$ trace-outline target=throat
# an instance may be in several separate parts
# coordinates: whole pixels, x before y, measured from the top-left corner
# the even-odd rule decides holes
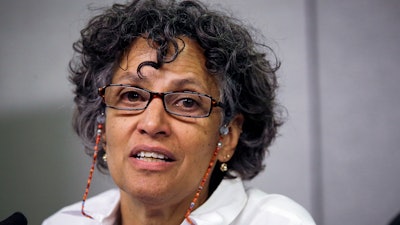
[[[191,200],[194,193],[191,193],[187,198],[182,201],[173,203],[172,204],[160,202],[159,201],[156,205],[153,200],[150,204],[149,199],[141,199],[137,197],[134,197],[125,192],[121,190],[121,197],[119,215],[120,213],[120,218],[117,225],[177,225],[182,223],[185,219],[185,213],[189,205]],[[205,201],[202,196],[199,200],[200,204]]]

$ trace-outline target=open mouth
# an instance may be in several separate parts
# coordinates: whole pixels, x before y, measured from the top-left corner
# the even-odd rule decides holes
[[[164,155],[159,153],[153,152],[151,152],[141,151],[136,154],[132,156],[136,158],[136,159],[148,162],[172,162],[173,160]]]

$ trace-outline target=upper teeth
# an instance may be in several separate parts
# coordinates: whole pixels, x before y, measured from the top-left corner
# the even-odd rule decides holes
[[[169,158],[164,155],[158,153],[152,152],[148,152],[142,151],[138,153],[137,156],[143,158],[143,157],[150,158],[162,159],[165,160]]]

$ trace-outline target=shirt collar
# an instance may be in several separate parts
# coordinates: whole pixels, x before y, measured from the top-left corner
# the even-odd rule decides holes
[[[207,201],[197,209],[193,211],[190,217],[196,224],[202,224],[209,225],[220,224],[218,225],[227,224],[231,224],[234,219],[238,216],[244,207],[247,201],[247,196],[242,182],[240,178],[234,179],[223,179],[221,183]],[[185,220],[182,225],[186,224]]]
[[[87,202],[86,201],[85,209],[87,214],[93,217],[94,220],[100,222],[100,224],[105,225],[113,225],[115,222],[116,218],[118,218],[119,207],[120,197],[120,193],[119,189],[113,189],[101,194],[99,197],[102,198],[101,203],[102,204],[98,204],[98,201],[95,201],[91,202],[89,198]],[[93,211],[90,210],[93,209]]]

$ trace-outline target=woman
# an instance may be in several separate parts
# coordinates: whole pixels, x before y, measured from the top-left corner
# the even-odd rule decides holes
[[[265,152],[273,140],[280,122],[276,112],[275,93],[277,86],[275,72],[279,65],[273,66],[267,58],[275,56],[268,47],[255,43],[247,29],[236,20],[220,12],[210,10],[197,1],[184,1],[140,0],[124,5],[117,4],[92,19],[81,33],[82,37],[74,46],[77,56],[70,64],[72,82],[76,85],[75,93],[76,113],[74,117],[74,128],[86,144],[86,149],[100,169],[109,171],[118,189],[105,192],[86,201],[93,171],[92,167],[83,201],[63,209],[45,221],[44,225],[61,224],[175,224],[314,224],[313,220],[303,208],[286,197],[266,194],[256,189],[245,189],[241,181],[251,179],[262,170]]]

